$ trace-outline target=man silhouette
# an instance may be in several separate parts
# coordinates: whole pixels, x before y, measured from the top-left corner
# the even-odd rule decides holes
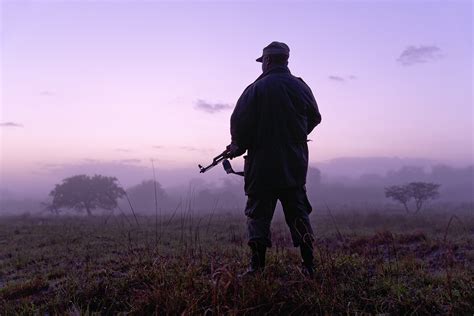
[[[248,218],[247,224],[251,254],[250,267],[245,274],[252,274],[264,270],[266,249],[271,246],[271,238],[270,227],[277,201],[280,200],[283,207],[286,222],[290,229],[292,240],[295,247],[300,247],[303,264],[303,271],[311,277],[314,273],[313,250],[313,232],[308,216],[312,209],[307,197],[305,187],[308,164],[308,156],[307,135],[322,121],[316,102],[311,90],[301,78],[293,76],[288,68],[289,48],[285,43],[273,42],[264,48],[262,56],[255,61],[262,63],[262,74],[250,85],[245,89],[238,101],[231,117],[231,132],[232,142],[227,148],[229,158],[240,156],[246,152],[244,169],[245,192],[248,197],[245,213]]]

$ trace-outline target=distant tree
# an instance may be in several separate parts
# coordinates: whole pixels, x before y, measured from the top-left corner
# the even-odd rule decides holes
[[[399,186],[396,185],[385,188],[385,196],[401,203],[402,203],[405,208],[406,212],[409,213],[408,202],[411,200],[412,196],[410,191],[407,185],[403,185]]]
[[[427,175],[424,170],[423,167],[415,166],[403,166],[403,167],[396,171],[394,171],[388,172],[387,176],[392,180],[398,182],[410,182],[416,180],[422,179],[426,179]]]
[[[321,182],[321,177],[322,179],[321,172],[319,169],[316,168],[310,167],[308,169],[307,176],[308,180],[311,180],[314,184],[318,184],[318,186]]]
[[[413,198],[415,202],[415,213],[417,213],[422,209],[423,203],[431,199],[436,199],[439,195],[438,190],[440,186],[439,184],[430,183],[426,182],[412,182],[407,184],[398,186],[396,185],[385,188],[385,196],[399,202],[403,204],[407,213],[411,213],[408,206],[409,201]]]
[[[424,182],[413,182],[408,184],[408,187],[411,193],[411,196],[415,199],[416,213],[420,211],[424,202],[429,200],[438,198],[439,194],[438,190],[440,186],[439,184],[430,183]]]
[[[50,194],[53,199],[51,206],[53,209],[58,210],[63,207],[70,208],[80,211],[86,211],[88,215],[92,215],[92,210],[99,208],[111,210],[117,207],[117,200],[125,194],[124,190],[116,184],[117,179],[114,177],[109,177],[98,175],[91,177],[84,175],[77,175],[63,180],[61,184],[57,184]]]
[[[53,214],[58,215],[60,214],[60,210],[53,205],[52,203],[48,202],[41,202],[41,204],[39,204],[43,207],[43,211],[51,212]]]
[[[156,182],[156,187],[154,180],[145,180],[139,184],[127,189],[127,195],[130,199],[134,207],[137,211],[146,213],[149,212],[155,212],[155,186],[156,188],[156,202],[159,208],[162,208],[164,203],[168,198],[166,193],[159,182]]]

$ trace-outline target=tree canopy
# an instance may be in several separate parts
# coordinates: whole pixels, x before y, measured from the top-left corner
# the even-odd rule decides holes
[[[399,202],[403,204],[407,213],[411,212],[410,211],[408,204],[411,199],[414,199],[415,205],[415,213],[419,212],[422,207],[424,202],[439,197],[439,193],[438,190],[440,186],[439,184],[424,182],[412,182],[407,184],[401,185],[395,185],[385,188],[385,196]]]
[[[161,184],[152,180],[145,180],[139,184],[127,189],[127,193],[130,199],[133,203],[135,209],[140,212],[147,213],[154,212],[157,204],[161,208],[163,207],[163,203],[168,199],[167,195]],[[156,190],[156,202],[155,199],[155,188]]]
[[[117,179],[114,177],[109,177],[95,174],[92,178],[86,175],[76,175],[63,180],[61,184],[57,184],[50,194],[53,199],[51,206],[55,209],[66,208],[70,208],[79,211],[86,211],[88,215],[92,215],[92,210],[99,208],[107,210],[111,210],[117,207],[117,199],[125,195],[125,191],[116,183]]]

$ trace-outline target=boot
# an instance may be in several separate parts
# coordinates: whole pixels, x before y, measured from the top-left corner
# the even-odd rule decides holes
[[[251,249],[251,256],[250,265],[246,272],[241,275],[241,277],[252,276],[261,272],[262,272],[265,266],[265,261],[266,251],[267,247],[263,245],[256,243],[251,243],[249,245]]]
[[[308,244],[304,243],[300,245],[300,251],[302,259],[303,259],[302,264],[303,269],[302,271],[307,277],[312,278],[314,277],[315,269],[314,261],[313,248],[312,244]]]

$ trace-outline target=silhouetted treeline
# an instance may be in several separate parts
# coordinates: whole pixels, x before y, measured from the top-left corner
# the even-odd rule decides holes
[[[242,208],[245,201],[243,186],[243,178],[235,176],[223,179],[221,183],[208,183],[201,179],[194,179],[189,182],[188,186],[176,189],[169,193],[164,190],[161,185],[157,182],[156,199],[155,198],[155,189],[153,180],[144,181],[140,184],[127,189],[127,194],[135,212],[152,214],[159,213],[202,211],[211,212],[217,210],[232,210]],[[129,208],[128,201],[124,198],[120,203],[120,207],[124,210]]]
[[[384,188],[388,186],[420,181],[440,184],[440,198],[436,201],[439,202],[472,203],[474,199],[474,166],[470,166],[463,168],[456,168],[443,165],[437,165],[428,170],[422,167],[412,166],[406,166],[394,171],[389,171],[385,175],[371,174],[364,174],[357,178],[343,178],[329,179],[324,181],[316,180],[321,178],[321,174],[311,177],[311,170],[308,174],[308,188],[309,194],[313,202],[318,203],[322,200],[332,204],[356,203],[360,204],[367,203],[374,204],[387,202],[384,193]]]
[[[350,206],[379,205],[391,203],[385,196],[384,188],[391,185],[407,183],[416,181],[431,182],[441,184],[439,199],[433,203],[445,202],[460,203],[472,203],[474,199],[474,167],[456,168],[439,165],[427,170],[421,167],[406,166],[396,171],[390,171],[384,175],[370,174],[365,174],[357,178],[332,178],[323,174],[316,168],[308,168],[307,189],[309,198],[314,205],[320,207],[326,205],[345,205]],[[171,193],[167,193],[160,187],[158,196],[158,204],[161,211],[170,210],[186,211],[190,210],[211,212],[215,210],[241,210],[245,206],[246,198],[243,191],[243,178],[232,175],[224,179],[219,183],[207,182],[201,179],[194,179],[190,181],[189,185]],[[141,212],[154,212],[154,195],[152,187],[153,181],[143,182],[148,184],[148,189],[143,188],[139,199],[137,191],[138,186],[128,190],[132,200],[136,202],[135,208]]]
[[[415,166],[406,166],[394,171],[389,171],[385,175],[375,174],[363,174],[358,177],[333,177],[329,174],[325,174],[316,168],[308,168],[307,187],[308,195],[313,205],[319,208],[328,206],[363,207],[370,205],[385,205],[392,203],[385,197],[384,188],[388,186],[420,181],[440,184],[440,198],[432,203],[441,203],[470,204],[474,203],[474,165],[463,168],[457,168],[444,165],[437,165],[431,168],[426,168]],[[147,214],[196,211],[215,212],[226,210],[243,210],[246,200],[243,188],[243,178],[235,175],[227,175],[217,182],[208,182],[200,178],[193,179],[187,185],[171,188],[164,188],[157,180],[156,187],[153,180],[146,180],[136,185],[126,188],[127,196],[136,213]],[[15,213],[35,213],[39,211],[47,213],[44,206],[45,201],[21,200],[4,200],[0,203],[0,214]],[[129,201],[123,197],[119,202],[119,208],[113,212],[130,212]]]

